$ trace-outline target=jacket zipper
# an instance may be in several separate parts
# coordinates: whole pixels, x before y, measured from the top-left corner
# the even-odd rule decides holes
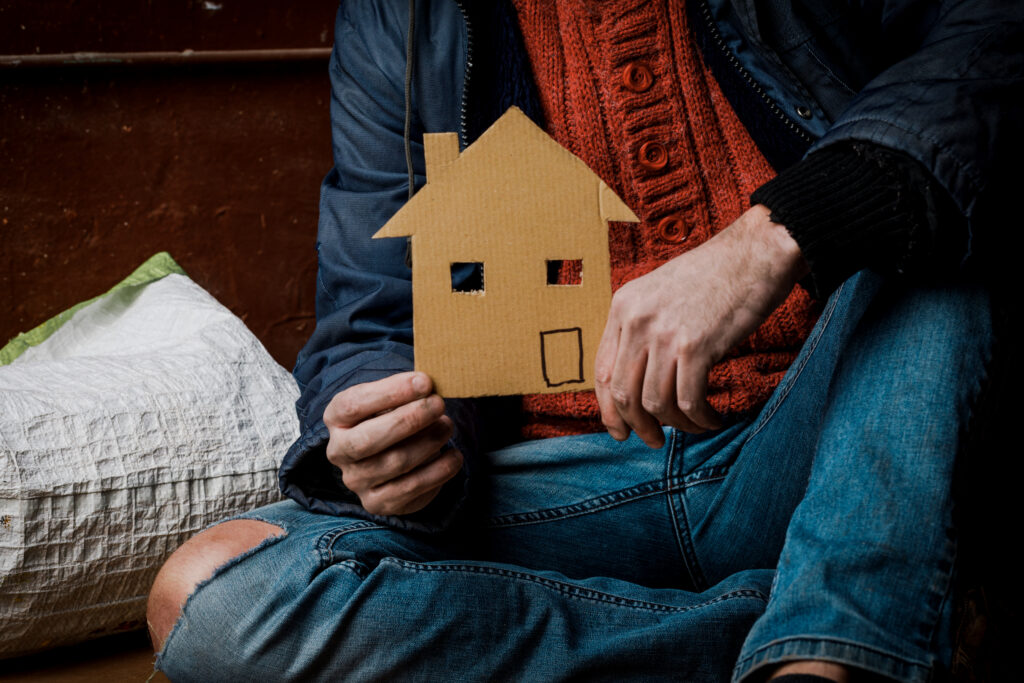
[[[813,143],[814,139],[792,121],[771,97],[767,92],[754,78],[727,46],[712,16],[709,3],[705,0],[701,5],[701,13],[709,33],[717,46],[725,56],[728,62],[741,76],[754,91],[759,95],[769,108],[786,126],[803,140],[809,143]]]
[[[468,146],[467,113],[467,96],[471,78],[473,47],[473,27],[463,0],[455,0],[462,14],[466,30],[466,63],[464,71],[463,89],[460,107],[460,128],[459,135],[462,149]]]

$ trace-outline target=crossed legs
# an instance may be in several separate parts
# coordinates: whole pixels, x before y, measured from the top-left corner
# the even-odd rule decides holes
[[[355,680],[431,678],[640,679],[724,680],[735,677],[761,677],[792,660],[816,659],[907,680],[922,679],[940,657],[952,566],[949,485],[955,444],[983,369],[988,342],[986,298],[976,290],[888,292],[872,277],[860,277],[834,298],[794,367],[761,415],[700,437],[671,433],[664,448],[653,452],[634,439],[622,444],[598,435],[521,444],[489,455],[483,508],[469,511],[467,527],[433,539],[403,534],[367,522],[312,514],[286,502],[204,531],[172,557],[155,584],[149,614],[156,644],[164,646],[158,664],[176,680],[228,680],[259,671],[281,680],[313,680],[341,672]]]

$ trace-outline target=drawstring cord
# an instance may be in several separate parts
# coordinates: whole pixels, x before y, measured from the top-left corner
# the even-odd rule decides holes
[[[409,9],[407,43],[406,48],[405,93],[404,147],[408,178],[408,199],[412,198],[415,192],[415,178],[412,155],[411,144],[412,96],[412,85],[414,62],[415,0],[409,0]]]

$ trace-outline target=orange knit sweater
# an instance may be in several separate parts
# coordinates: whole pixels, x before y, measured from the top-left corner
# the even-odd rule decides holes
[[[668,0],[608,0],[595,4],[575,0],[513,0],[550,134],[583,160],[642,218],[640,224],[616,223],[609,228],[613,290],[707,240],[749,208],[749,195],[774,175],[703,64],[682,4]],[[817,318],[818,306],[799,285],[762,326],[709,372],[709,400],[714,408],[724,413],[752,410],[762,404],[776,387]],[[596,400],[592,392],[524,396],[524,438],[540,438],[601,429]]]

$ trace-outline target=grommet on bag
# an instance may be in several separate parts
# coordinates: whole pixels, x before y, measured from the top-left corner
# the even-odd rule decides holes
[[[672,214],[660,220],[657,226],[657,229],[660,239],[668,243],[677,244],[683,242],[687,237],[689,232],[688,227],[684,219],[678,214]]]
[[[652,85],[654,81],[654,77],[650,68],[645,64],[641,62],[632,62],[626,66],[623,72],[622,79],[623,85],[631,91],[639,93],[647,91]]]
[[[804,105],[798,105],[796,108],[796,112],[801,118],[805,119],[811,119],[813,115],[812,110],[808,106]]]
[[[657,142],[646,142],[639,148],[638,157],[639,163],[645,168],[649,170],[661,170],[668,164],[668,151],[664,144]]]

